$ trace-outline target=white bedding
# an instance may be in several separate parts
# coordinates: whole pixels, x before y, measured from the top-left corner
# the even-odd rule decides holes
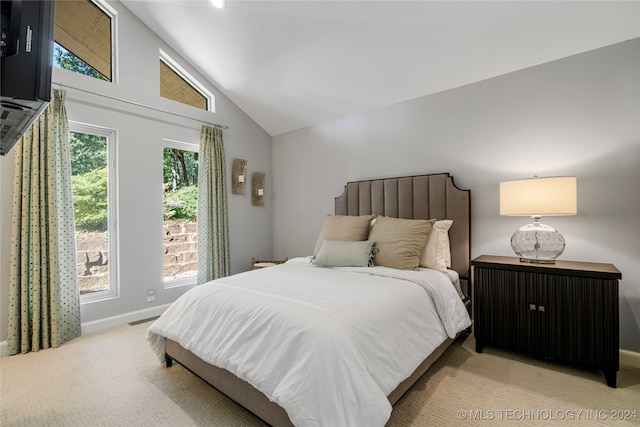
[[[164,362],[164,338],[172,339],[208,363],[227,370],[249,383],[283,408],[296,426],[383,426],[389,418],[392,408],[386,396],[408,377],[427,356],[448,337],[453,337],[472,323],[455,288],[448,277],[436,270],[404,271],[381,267],[345,268],[327,268],[310,265],[307,258],[298,258],[277,266],[242,273],[197,286],[180,297],[149,329],[147,339],[160,360]]]

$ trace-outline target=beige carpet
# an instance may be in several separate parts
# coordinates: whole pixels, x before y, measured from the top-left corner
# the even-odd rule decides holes
[[[125,325],[103,332],[81,337],[58,348],[0,359],[0,426],[263,426],[260,421],[180,366],[165,369],[148,348],[145,339],[148,322],[133,326]],[[623,366],[619,373],[617,390],[607,387],[600,372],[579,370],[515,355],[487,347],[483,354],[475,354],[473,336],[468,336],[456,343],[396,405],[388,426],[538,426],[542,425],[613,426],[640,425],[640,370]],[[616,415],[633,417],[633,410],[637,414],[635,419],[613,419]]]

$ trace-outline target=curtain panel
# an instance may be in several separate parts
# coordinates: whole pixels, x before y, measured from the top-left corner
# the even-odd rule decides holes
[[[201,284],[222,277],[228,276],[230,269],[229,240],[229,229],[226,176],[226,163],[222,130],[214,127],[203,125],[201,130],[199,156],[197,225],[198,239],[198,283]]]
[[[13,200],[9,280],[8,350],[10,354],[24,353],[58,346],[80,335],[81,331],[79,293],[77,273],[74,213],[72,195],[70,150],[68,124],[64,101],[64,90],[53,89],[50,105],[31,126],[16,145],[14,154],[15,170],[13,185]]]

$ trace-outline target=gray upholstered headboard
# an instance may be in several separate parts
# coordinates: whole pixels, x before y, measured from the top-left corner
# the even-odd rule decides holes
[[[335,199],[335,215],[364,215],[373,214],[406,219],[449,219],[453,220],[449,233],[451,245],[452,269],[459,273],[463,292],[470,296],[468,284],[470,275],[470,191],[457,188],[448,173],[352,182],[347,183],[343,194]]]

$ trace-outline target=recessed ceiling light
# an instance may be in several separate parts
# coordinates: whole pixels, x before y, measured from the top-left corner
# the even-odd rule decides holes
[[[214,7],[221,9],[225,7],[225,1],[223,0],[210,0]]]

